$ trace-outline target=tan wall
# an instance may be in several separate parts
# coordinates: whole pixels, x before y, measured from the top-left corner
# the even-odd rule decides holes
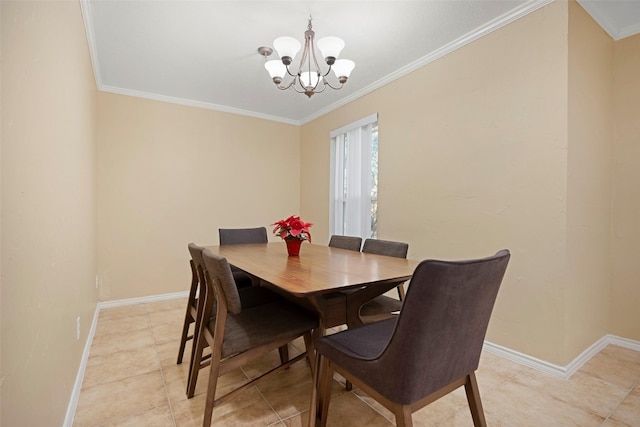
[[[615,123],[613,159],[613,224],[611,237],[613,262],[613,275],[611,291],[611,333],[634,340],[640,340],[640,316],[637,311],[640,306],[640,264],[637,259],[640,251],[640,173],[640,34],[616,42],[615,47],[614,74],[614,101]]]
[[[187,243],[218,244],[218,228],[266,226],[297,212],[300,204],[299,127],[231,114],[105,93],[99,93],[98,178],[98,255],[101,300],[113,300],[182,291],[186,291],[190,278]]]
[[[609,242],[611,222],[611,155],[613,131],[613,105],[612,98],[614,41],[590,16],[580,5],[573,1],[569,5],[569,51],[568,166],[567,181],[568,185],[567,226],[569,277],[566,284],[566,355],[577,355],[596,341],[608,333],[610,274],[611,270]]]
[[[14,2],[2,1],[2,344],[2,393],[1,424],[5,426],[57,426],[63,422],[97,300],[95,285],[96,264],[94,190],[95,86],[79,2]],[[81,317],[81,338],[76,340],[76,316]]]
[[[494,313],[488,336],[491,341],[552,362],[567,363],[564,351],[564,288],[566,281],[566,258],[567,46],[567,5],[562,1],[545,7],[338,110],[302,127],[302,210],[303,215],[324,214],[324,223],[328,223],[329,131],[373,112],[379,112],[379,237],[410,242],[410,257],[456,259],[488,255],[502,248],[508,248],[514,253]]]
[[[313,223],[314,243],[328,241],[329,131],[374,112],[380,113],[380,237],[409,241],[411,258],[460,258],[482,256],[506,246],[514,253],[488,334],[491,341],[555,363],[566,364],[604,331],[640,341],[638,243],[640,135],[637,125],[640,108],[640,35],[616,42],[612,83],[605,64],[612,46],[575,4],[556,2],[301,128],[223,113],[108,94],[96,96],[79,6],[74,2],[2,2],[2,177],[2,289],[1,417],[2,425],[61,425],[97,298],[93,278],[98,268],[102,301],[186,290],[188,280],[186,242],[217,243],[217,228],[267,225],[296,211]],[[613,139],[610,326],[606,329],[607,269],[606,220],[607,169],[606,127],[615,123]],[[81,340],[75,340],[75,318],[81,316]],[[613,116],[600,109],[612,102]],[[613,96],[606,95],[605,85],[613,84]],[[95,225],[94,200],[100,209]]]

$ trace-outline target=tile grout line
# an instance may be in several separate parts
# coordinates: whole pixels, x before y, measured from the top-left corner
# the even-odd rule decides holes
[[[381,415],[381,416],[392,424],[395,425],[395,419],[392,420],[387,417],[384,413],[380,411],[372,405],[370,404],[353,390],[344,394],[349,394],[349,393],[353,394],[353,395],[367,406],[373,410],[377,413]],[[339,381],[338,383],[342,386],[342,385]]]
[[[105,385],[124,380],[128,378],[133,378],[148,374],[154,371],[148,371],[150,372],[141,373],[131,376],[119,379],[97,383],[89,388],[94,387]],[[131,417],[132,415],[125,416],[112,420],[108,420],[103,422],[95,427],[100,427],[110,425],[114,422],[117,422],[125,420]],[[147,312],[145,306],[145,311],[144,315],[147,320],[147,325],[146,329],[149,329],[149,324]],[[119,352],[130,351],[126,349],[124,350],[121,349],[111,354],[114,354]],[[153,340],[153,335],[151,331],[150,332]],[[154,341],[154,349],[155,347],[155,339]],[[93,348],[93,342],[91,347]],[[100,319],[97,320],[100,322]],[[156,352],[157,355],[157,349]]]
[[[153,328],[151,324],[151,320],[149,314],[149,309],[148,304],[144,304],[145,312],[145,316],[147,320],[147,326],[152,337],[153,341],[153,345],[158,363],[160,367],[160,372],[162,379],[164,391],[166,396],[172,420],[174,427],[177,427],[175,417],[172,406],[171,400],[169,394],[164,371],[160,357],[154,333],[153,332]]]
[[[600,425],[600,427],[603,427],[605,424],[616,411],[620,406],[634,390],[636,386],[640,385],[640,378],[639,378],[631,385],[630,389],[627,392],[621,399],[618,403],[609,413]]]
[[[252,386],[254,387],[259,394],[263,399],[267,405],[273,412],[276,416],[279,424],[284,424],[284,421],[273,407],[266,397],[262,392],[257,385]],[[245,376],[251,382],[251,378],[247,373],[243,367],[239,368]],[[275,424],[277,423],[271,423],[273,424],[269,424],[270,427]]]

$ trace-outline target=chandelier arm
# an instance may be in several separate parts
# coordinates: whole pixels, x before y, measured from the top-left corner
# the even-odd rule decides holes
[[[292,88],[295,92],[300,93],[305,93],[305,91],[303,90],[299,90],[295,85],[293,86],[292,87]]]
[[[304,67],[306,61],[309,56],[309,51],[310,39],[314,38],[312,37],[313,31],[310,30],[310,29],[305,32],[305,42],[301,59],[299,65],[297,75],[298,79],[303,71]],[[309,22],[309,26],[311,25]]]
[[[295,79],[286,85],[277,85],[276,83],[276,87],[281,90],[287,90],[293,86],[294,86],[295,83]]]
[[[327,84],[328,83],[323,81],[322,89],[318,90],[315,90],[314,88],[314,93],[321,93],[325,91],[328,85],[330,88],[331,86]]]
[[[324,77],[330,72],[331,68],[329,65],[329,70],[324,74],[322,74],[321,69],[318,62],[313,42],[314,40],[314,33],[312,33],[311,38],[311,53],[318,77],[316,84],[312,90],[316,93],[321,93],[326,87],[326,82]],[[320,91],[316,91],[316,89],[320,83],[321,79],[325,87]]]
[[[331,88],[335,90],[337,90],[341,89],[344,85],[345,84],[341,83],[340,86],[333,86],[328,80],[323,78],[323,82],[325,86],[329,86]]]
[[[290,76],[295,78],[298,75],[296,74],[291,73],[291,72],[288,65],[286,67],[287,74]]]
[[[297,92],[300,93],[304,93],[305,91],[304,85],[303,85],[301,79],[300,81],[300,76],[298,73],[294,79],[294,80],[291,87]],[[298,89],[298,85],[299,86],[301,90]],[[296,84],[297,82],[297,86]]]

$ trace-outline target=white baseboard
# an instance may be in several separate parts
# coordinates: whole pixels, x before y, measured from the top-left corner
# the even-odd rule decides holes
[[[598,340],[566,366],[560,366],[490,342],[485,341],[483,348],[484,350],[523,365],[559,378],[568,379],[594,356],[609,344],[616,345],[640,352],[640,342],[608,334]],[[71,427],[73,422],[92,342],[94,337],[100,310],[105,308],[109,308],[183,298],[188,296],[188,291],[143,297],[101,302],[97,304],[91,326],[84,349],[82,358],[74,386],[63,426]]]
[[[73,422],[78,402],[84,376],[90,352],[91,347],[98,321],[100,309],[161,301],[188,297],[188,291],[180,292],[144,297],[110,301],[102,302],[97,303],[90,329],[84,348],[82,357],[64,420],[63,427],[72,427]]]
[[[523,365],[562,379],[568,379],[586,363],[609,344],[623,347],[640,352],[640,342],[608,334],[598,340],[586,349],[571,362],[565,366],[556,365],[546,361],[489,342],[485,341],[483,349],[489,352]]]
[[[100,302],[98,304],[99,309],[117,307],[132,305],[143,303],[148,303],[181,298],[185,297],[185,299],[189,295],[188,291],[178,292],[151,296],[132,298],[119,300]]]
[[[99,308],[97,304],[94,314],[91,325],[84,348],[78,371],[66,413],[63,425],[65,427],[72,427],[73,422],[79,398],[83,380],[87,364],[92,343],[94,337],[99,315]]]

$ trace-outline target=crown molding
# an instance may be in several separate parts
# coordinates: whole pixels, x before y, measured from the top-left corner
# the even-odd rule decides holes
[[[199,108],[212,110],[246,116],[261,119],[293,125],[297,126],[301,125],[300,121],[241,109],[221,105],[181,98],[155,94],[153,93],[138,91],[99,84],[98,90],[111,93],[141,98]]]
[[[555,0],[531,0],[522,6],[503,15],[471,31],[446,45],[411,63],[378,80],[370,85],[311,115],[302,119],[301,123],[306,124],[373,91],[378,89],[446,55],[498,29],[515,21],[520,18],[553,2]]]
[[[438,59],[496,30],[552,2],[554,0],[531,0],[520,7],[495,19],[483,25],[429,54],[401,68],[366,87],[300,120],[297,120],[240,109],[217,104],[126,89],[112,86],[104,85],[100,74],[100,66],[97,54],[97,48],[92,25],[90,0],[80,0],[81,9],[87,37],[90,55],[97,87],[100,91],[194,107],[241,115],[298,126],[305,124],[341,107]]]
[[[578,4],[595,20],[598,25],[602,28],[616,41],[640,33],[640,23],[633,24],[628,26],[620,27],[612,19],[610,14],[602,8],[602,1],[577,0]]]
[[[80,0],[81,13],[83,18],[84,24],[92,66],[97,89],[101,84],[100,68],[97,53],[97,47],[95,39],[93,35],[94,31],[92,24],[93,23],[91,7],[88,0]]]
[[[620,40],[640,33],[640,23],[637,24],[631,25],[621,28],[619,32],[618,33],[618,38],[614,40]]]
[[[614,40],[618,40],[620,37],[619,31],[616,25],[611,20],[607,14],[602,11],[596,2],[590,1],[581,0],[577,0],[578,4],[595,20],[597,24],[609,34]]]

